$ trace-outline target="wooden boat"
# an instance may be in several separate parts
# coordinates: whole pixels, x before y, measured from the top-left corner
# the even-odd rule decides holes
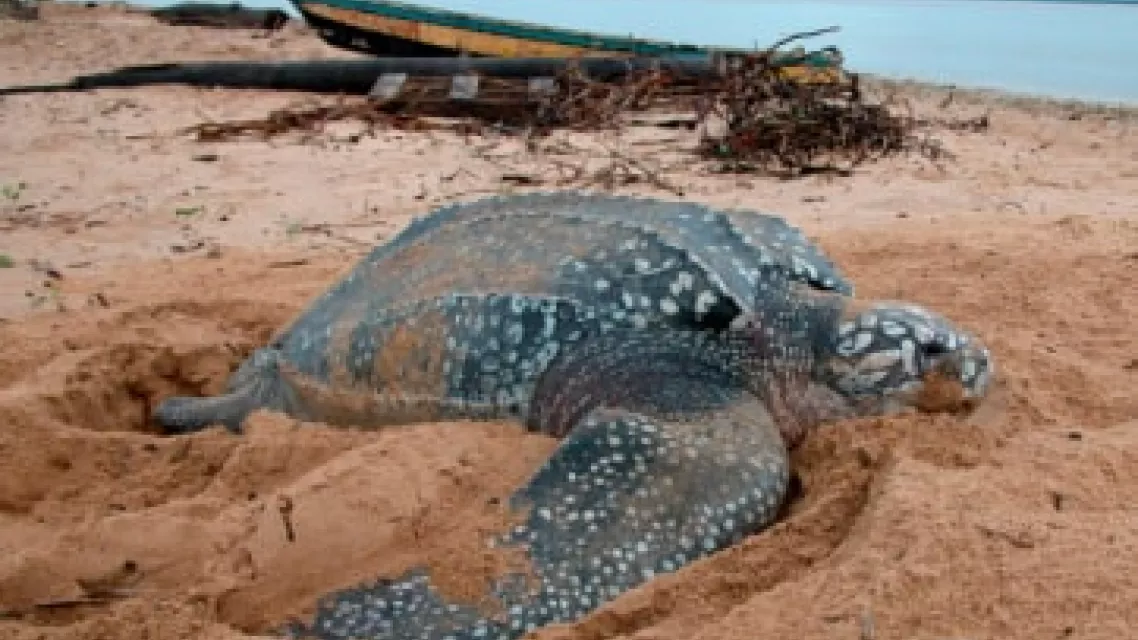
[[[609,35],[500,19],[388,0],[290,0],[306,21],[328,43],[338,47],[381,56],[449,57],[459,56],[516,58],[647,57],[707,57],[715,55],[745,55],[749,51],[722,47],[710,47],[623,36]],[[813,81],[832,81],[841,76],[841,55],[836,49],[827,48],[814,52],[796,54],[797,60],[785,68],[787,75]]]

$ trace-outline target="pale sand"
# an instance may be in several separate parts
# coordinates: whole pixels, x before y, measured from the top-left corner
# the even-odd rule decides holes
[[[215,392],[238,361],[330,283],[374,242],[435,205],[506,190],[502,173],[552,173],[550,155],[526,156],[515,141],[386,130],[352,144],[322,137],[202,144],[175,132],[200,120],[255,116],[307,96],[161,87],[0,98],[0,185],[27,187],[0,205],[0,252],[14,261],[0,280],[0,612],[109,588],[132,595],[113,603],[49,609],[0,621],[0,636],[16,638],[242,638],[308,609],[319,593],[427,560],[462,568],[463,524],[478,520],[485,500],[507,494],[555,445],[507,425],[422,425],[375,434],[296,426],[279,416],[259,415],[245,438],[211,432],[180,440],[154,436],[145,422],[148,408],[170,393]],[[779,212],[807,230],[854,278],[863,297],[905,297],[940,309],[986,338],[998,358],[999,378],[992,401],[970,419],[920,417],[835,425],[809,437],[794,459],[805,489],[783,522],[738,546],[628,594],[577,625],[542,631],[538,637],[750,640],[754,638],[1122,638],[1138,625],[1138,392],[1138,143],[1133,117],[1075,106],[962,93],[949,112],[966,115],[992,109],[992,130],[982,134],[938,134],[960,158],[939,169],[916,159],[894,159],[864,168],[851,178],[791,181],[709,175],[682,168],[666,174],[691,200]],[[265,40],[247,33],[164,27],[124,12],[47,6],[42,23],[0,22],[0,85],[56,80],[121,64],[175,60],[341,56],[310,35],[291,31]],[[674,157],[692,135],[640,130],[622,136],[557,136],[584,147],[603,139],[644,156],[653,138]],[[930,110],[945,92],[909,85],[905,93]],[[278,505],[291,497],[296,540],[287,543]],[[672,197],[645,184],[623,191]],[[128,560],[136,570],[114,577]]]

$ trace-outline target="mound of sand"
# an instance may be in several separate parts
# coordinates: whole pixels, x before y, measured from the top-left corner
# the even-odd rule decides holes
[[[475,543],[498,519],[496,504],[540,464],[556,443],[505,424],[429,424],[372,433],[301,424],[270,413],[258,414],[242,438],[213,431],[182,438],[158,437],[146,423],[151,406],[170,393],[214,393],[240,360],[339,276],[371,244],[432,204],[498,188],[501,158],[489,163],[483,150],[442,134],[391,133],[350,146],[256,142],[203,145],[175,137],[127,138],[130,133],[168,133],[209,113],[264,112],[285,98],[256,93],[160,88],[9,98],[0,103],[0,180],[27,182],[20,199],[0,210],[0,250],[14,265],[0,271],[0,345],[0,635],[17,639],[249,638],[310,610],[321,593],[428,562],[457,590],[496,565]],[[857,282],[861,296],[912,299],[947,313],[985,338],[998,358],[999,376],[992,400],[970,417],[924,416],[840,423],[810,435],[795,453],[798,487],[783,519],[767,532],[626,595],[576,624],[541,630],[546,639],[956,638],[1119,638],[1138,625],[1138,527],[1138,330],[1138,234],[1136,153],[1131,121],[983,98],[994,111],[991,133],[946,138],[962,159],[942,171],[896,159],[848,179],[783,183],[690,173],[679,176],[693,199],[781,211],[808,230]],[[199,57],[228,50],[247,57],[248,33],[161,28],[118,13],[46,6],[42,23],[0,23],[0,56],[14,82],[96,70],[83,51],[106,51],[97,63]],[[275,47],[291,55],[319,48],[311,40],[287,34]],[[189,204],[202,207],[200,216],[172,215]],[[190,159],[205,151],[221,156],[215,164]],[[83,50],[54,47],[64,35]]]

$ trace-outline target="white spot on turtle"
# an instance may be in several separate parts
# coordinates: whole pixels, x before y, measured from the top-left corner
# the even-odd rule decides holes
[[[921,344],[926,344],[932,341],[934,337],[934,332],[928,327],[924,325],[918,325],[913,328],[914,335]]]
[[[716,293],[710,290],[704,290],[699,293],[696,299],[695,304],[696,312],[702,314],[707,313],[718,300]]]
[[[667,315],[676,315],[679,311],[679,307],[676,301],[671,298],[662,298],[659,303],[661,311]]]
[[[793,272],[800,275],[806,275],[812,279],[816,278],[816,274],[811,266],[805,261],[797,255],[790,255]]]
[[[608,290],[611,284],[605,279],[602,278],[595,281],[594,286],[598,292],[602,292]]]
[[[908,312],[925,319],[931,319],[929,312],[924,308],[918,305],[912,304],[907,304],[902,306]]]
[[[910,375],[917,375],[916,352],[915,343],[910,339],[904,339],[901,343],[901,358],[905,372]]]
[[[991,369],[986,369],[981,371],[974,381],[974,387],[978,390],[983,390],[988,386],[991,375]]]
[[[881,322],[881,329],[884,334],[890,337],[900,337],[906,333],[906,329],[900,324],[893,321],[885,320]]]
[[[669,288],[674,296],[678,296],[684,291],[692,289],[694,285],[694,277],[690,272],[682,271],[677,274],[676,280],[671,283]]]
[[[887,349],[869,353],[862,359],[860,367],[864,370],[887,370],[899,364],[903,356],[901,349]]]
[[[543,330],[543,337],[547,338],[551,338],[554,334],[556,327],[556,317],[551,313],[542,314],[544,323]]]
[[[634,266],[637,273],[644,274],[650,272],[652,267],[650,262],[646,259],[642,258],[637,258],[634,262]]]
[[[837,346],[837,350],[840,355],[847,356],[862,352],[872,343],[873,337],[871,333],[867,332],[860,332],[841,341]]]

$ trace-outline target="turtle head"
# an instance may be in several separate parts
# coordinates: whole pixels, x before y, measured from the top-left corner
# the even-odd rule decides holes
[[[863,413],[894,413],[911,408],[929,411],[959,410],[973,407],[987,394],[994,369],[989,351],[977,338],[940,315],[915,304],[892,302],[876,302],[869,305],[847,309],[837,326],[831,350],[822,366],[833,389],[847,398]]]

